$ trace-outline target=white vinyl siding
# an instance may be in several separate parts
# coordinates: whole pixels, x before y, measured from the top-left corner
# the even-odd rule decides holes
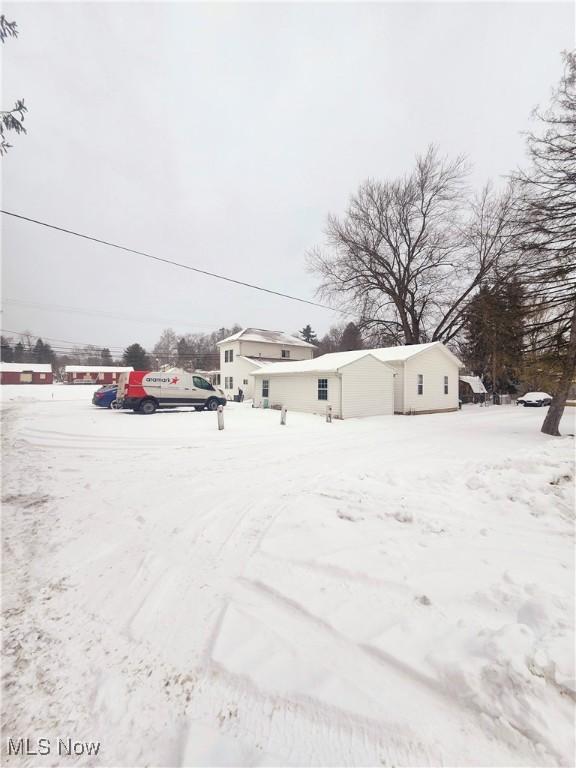
[[[314,350],[310,348],[292,345],[268,343],[263,343],[251,341],[240,341],[234,342],[236,355],[240,355],[252,357],[272,358],[280,360],[283,359],[282,351],[288,352],[288,356],[290,360],[306,360],[312,358]]]
[[[338,373],[302,372],[284,375],[280,373],[269,375],[269,393],[268,400],[270,406],[286,406],[289,410],[308,412],[324,415],[327,407],[331,405],[333,418],[350,418],[367,416],[392,414],[394,410],[394,369],[371,357],[364,357],[342,367]],[[261,386],[257,383],[254,405],[260,407],[262,403]],[[262,382],[263,375],[255,374],[256,382]],[[325,392],[327,399],[319,399]]]
[[[458,380],[459,370],[457,364],[450,359],[438,346],[416,356],[406,361],[404,365],[405,386],[404,390],[406,399],[402,409],[395,408],[406,412],[453,410],[458,410]],[[423,394],[418,394],[418,375],[423,375]],[[448,394],[445,394],[446,376],[448,380]]]
[[[336,374],[321,375],[328,381],[328,400],[318,401],[318,374],[294,374],[285,376],[277,375],[269,376],[269,406],[285,406],[290,410],[322,414],[326,414],[326,406],[332,406],[333,416],[337,417],[340,413],[340,382]],[[262,407],[262,389],[260,385],[262,378],[256,376],[257,382],[254,399],[254,406]]]
[[[394,370],[395,375],[394,378],[394,412],[399,413],[403,413],[404,399],[404,365],[401,363],[389,363]]]
[[[341,369],[342,383],[342,418],[351,418],[394,414],[394,369],[390,366],[385,365],[367,356]]]
[[[220,371],[223,377],[225,393],[229,399],[238,393],[230,383],[230,379],[241,384],[245,399],[252,399],[254,395],[254,380],[252,374],[262,366],[258,363],[250,361],[249,357],[258,358],[270,358],[282,360],[281,354],[282,350],[289,352],[289,360],[300,360],[312,358],[313,349],[282,344],[263,343],[238,340],[220,347]]]

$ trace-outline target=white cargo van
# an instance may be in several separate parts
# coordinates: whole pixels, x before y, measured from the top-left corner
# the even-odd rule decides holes
[[[122,374],[118,381],[117,399],[119,408],[131,409],[142,414],[152,414],[159,408],[171,408],[185,406],[215,410],[221,405],[226,405],[226,399],[222,390],[214,386],[202,376],[179,369],[171,369],[167,371],[134,371]]]

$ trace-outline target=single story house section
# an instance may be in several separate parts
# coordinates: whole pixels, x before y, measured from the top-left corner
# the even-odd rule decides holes
[[[97,366],[67,365],[65,368],[65,382],[71,384],[112,384],[116,383],[121,373],[129,372],[133,371],[133,367],[129,366],[125,367],[109,366]]]
[[[51,364],[23,363],[16,363],[0,362],[0,384],[53,384],[53,374]]]
[[[337,376],[340,365],[362,359],[368,354],[393,369],[393,412],[399,414],[421,414],[456,411],[459,406],[459,371],[463,366],[459,359],[440,342],[391,347],[329,354],[301,363],[286,363],[264,367],[252,373],[256,382],[254,400],[254,405],[262,405],[266,399],[271,404],[285,405],[294,409],[318,411],[318,403],[309,404],[308,399],[302,408],[288,403],[299,403],[303,397],[304,385],[296,384],[294,378],[286,376],[275,387],[274,395],[263,395],[261,382],[272,384],[271,376],[276,377],[290,370],[299,375],[325,370]],[[368,364],[363,365],[364,378],[360,387],[366,394],[367,401],[373,403],[375,399],[372,393],[373,385]],[[288,397],[288,388],[298,387],[300,394]],[[333,411],[337,415],[340,403],[334,394]],[[306,392],[310,392],[308,381]],[[388,396],[386,391],[382,396]]]
[[[460,400],[464,403],[474,403],[485,402],[487,391],[481,379],[477,376],[471,376],[461,375],[459,378],[459,392]]]
[[[275,407],[284,406],[289,410],[325,414],[328,405],[332,407],[332,415],[336,418],[350,418],[390,414],[394,413],[394,371],[392,367],[377,359],[371,351],[365,350],[360,353],[355,351],[328,354],[314,359],[291,362],[269,364],[252,372],[255,381],[254,394],[254,407]]]
[[[376,357],[392,366],[397,374],[394,379],[395,397],[395,414],[420,414],[455,411],[459,406],[459,370],[464,367],[460,360],[445,346],[440,341],[421,344],[381,348],[371,350]]]

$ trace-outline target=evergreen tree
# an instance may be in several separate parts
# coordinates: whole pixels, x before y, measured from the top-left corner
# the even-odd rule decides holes
[[[524,325],[526,311],[522,288],[518,280],[514,279],[508,283],[497,286],[482,285],[479,291],[471,301],[467,310],[464,330],[463,357],[469,368],[475,375],[480,376],[488,388],[493,392],[516,393],[522,365]]]
[[[576,373],[576,77],[576,50],[564,54],[564,72],[547,110],[535,112],[540,129],[527,135],[527,143],[531,166],[528,171],[519,173],[516,182],[522,194],[521,203],[522,226],[520,240],[523,256],[522,275],[527,293],[536,306],[537,315],[531,318],[530,330],[539,332],[538,352],[546,359],[552,357],[559,363],[558,377],[553,388],[554,397],[542,426],[542,433],[558,436],[560,423],[570,389]]]
[[[14,348],[14,362],[26,362],[25,357],[25,350],[23,345],[21,341],[18,341]]]
[[[339,351],[350,351],[363,349],[364,343],[358,326],[355,323],[351,322],[346,325],[343,332],[339,348]]]
[[[124,350],[123,357],[123,363],[127,366],[131,366],[136,370],[150,370],[150,361],[145,349],[139,343],[133,343]]]
[[[302,339],[308,343],[316,345],[319,343],[316,335],[309,324],[308,324],[299,332]]]
[[[42,362],[52,364],[50,365],[55,366],[56,362],[56,356],[50,344],[46,343],[44,345],[43,359]]]
[[[11,109],[0,110],[0,156],[5,155],[12,145],[8,141],[7,136],[8,132],[14,132],[14,134],[25,134],[26,130],[24,126],[24,116],[27,110],[23,99],[17,99]],[[0,17],[0,43],[4,43],[9,38],[14,38],[18,37],[18,28],[16,22],[10,21],[2,14]]]
[[[13,362],[14,358],[14,352],[11,345],[11,339],[1,336],[0,339],[0,359],[5,362]]]
[[[36,363],[40,363],[44,362],[43,357],[44,359],[44,344],[41,338],[38,338],[33,349],[32,354],[32,362]]]
[[[112,366],[113,362],[111,354],[109,348],[103,348],[101,351],[101,364],[104,366]]]

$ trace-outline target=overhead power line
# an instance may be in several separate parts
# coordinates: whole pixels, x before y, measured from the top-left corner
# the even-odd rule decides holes
[[[317,307],[342,314],[348,314],[344,310],[338,309],[309,300],[294,296],[281,292],[215,273],[151,254],[99,238],[81,233],[16,213],[1,209],[0,212],[6,215],[51,229],[137,255],[155,261],[173,266],[238,285],[281,297],[290,300]]]
[[[125,322],[136,322],[148,325],[163,323],[174,325],[187,328],[206,328],[215,329],[217,324],[199,323],[195,322],[191,323],[184,323],[153,316],[138,316],[122,313],[117,313],[100,310],[62,305],[33,302],[17,299],[2,297],[2,304],[18,306],[25,306],[58,313],[71,314],[91,315],[113,319],[119,319]]]
[[[18,331],[7,329],[0,329],[2,334],[12,334],[24,338],[29,337],[33,339],[58,343],[51,345],[53,352],[62,355],[69,354],[82,356],[86,357],[93,353],[107,349],[114,355],[122,355],[126,347],[117,347],[90,343],[70,341],[42,335],[38,335],[28,331]],[[153,350],[146,350],[148,355],[153,358],[189,360],[213,359],[219,355],[219,350],[196,352],[192,351],[172,353],[162,352],[156,352]],[[83,347],[90,347],[93,349],[80,349]]]
[[[29,336],[35,339],[40,339],[48,341],[62,342],[63,343],[81,347],[84,346],[90,346],[99,349],[106,348],[112,350],[121,350],[124,348],[118,347],[109,347],[106,345],[97,345],[90,343],[70,341],[57,338],[49,337],[43,335],[39,335],[26,331],[18,331],[6,329],[2,329],[2,333],[18,335],[18,336],[25,337]]]

